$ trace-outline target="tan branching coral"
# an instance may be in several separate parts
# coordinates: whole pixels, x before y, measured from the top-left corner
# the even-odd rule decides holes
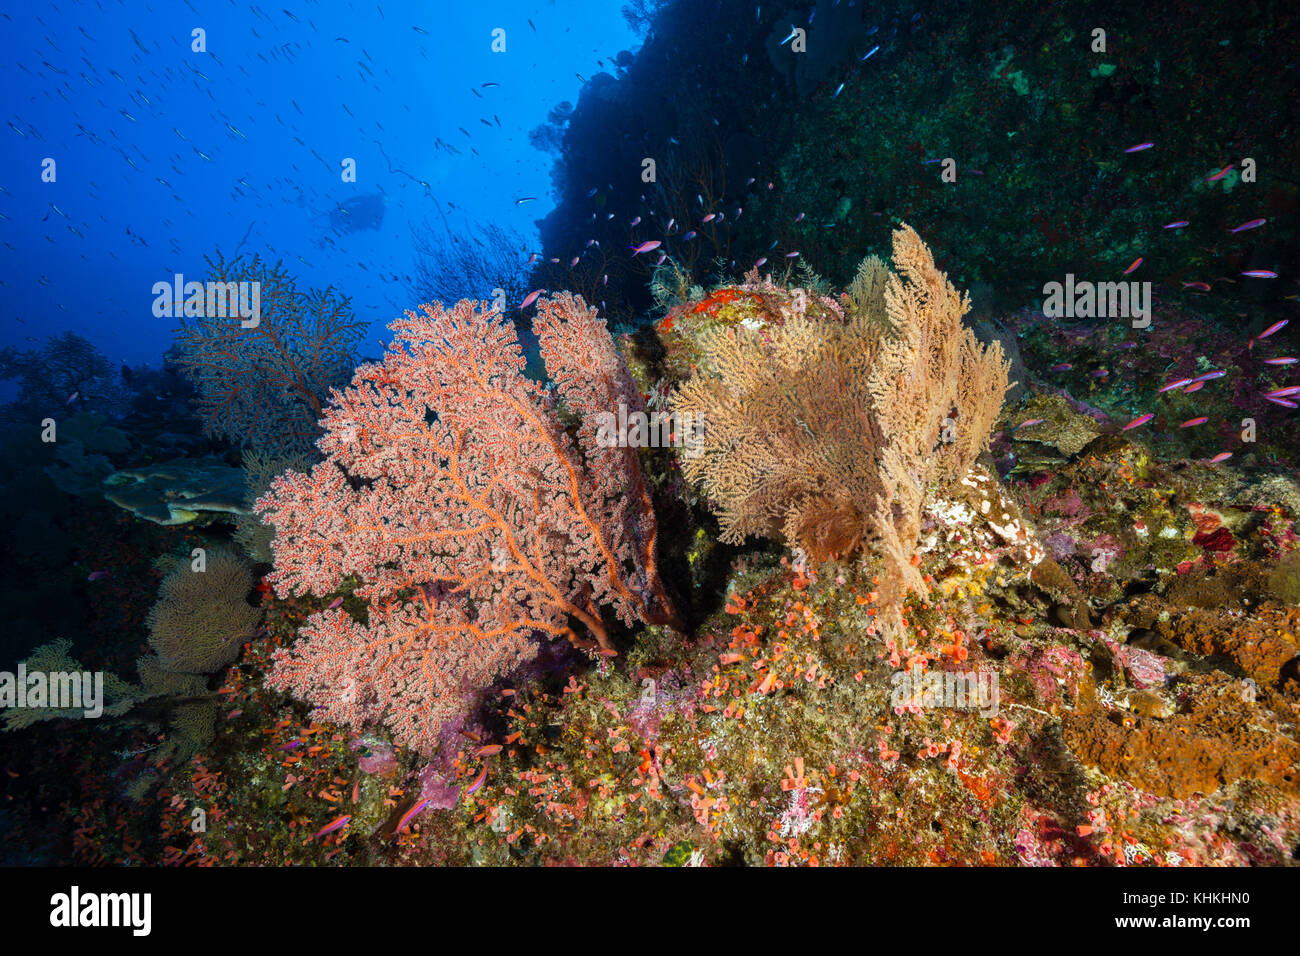
[[[925,502],[933,490],[963,479],[986,444],[1006,393],[1008,366],[997,343],[983,348],[961,321],[970,304],[935,266],[930,251],[911,228],[905,226],[894,233],[893,272],[877,260],[865,262],[849,294],[846,318],[825,314],[792,317],[761,329],[742,326],[706,331],[701,345],[709,361],[675,395],[675,409],[705,423],[695,454],[682,459],[685,476],[703,486],[718,507],[724,541],[738,543],[750,535],[780,536],[815,560],[845,558],[874,545],[883,556],[886,571],[879,588],[887,622],[898,623],[907,593],[929,593],[915,557]]]
[[[884,296],[890,274],[887,266],[878,256],[872,255],[863,260],[847,292],[853,313],[870,317],[883,318],[887,315]]]

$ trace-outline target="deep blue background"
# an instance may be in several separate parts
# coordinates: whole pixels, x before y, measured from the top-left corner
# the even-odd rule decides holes
[[[376,355],[385,324],[413,304],[405,279],[414,264],[410,225],[447,213],[454,228],[470,219],[515,228],[534,243],[534,221],[550,209],[550,157],[530,147],[527,134],[562,100],[576,102],[581,85],[621,50],[638,46],[615,0],[495,0],[480,3],[268,0],[265,5],[196,1],[17,4],[7,0],[0,21],[0,100],[0,344],[30,348],[52,334],[71,329],[88,337],[114,362],[157,364],[171,340],[173,321],[152,316],[152,285],[179,272],[201,281],[206,253],[239,251],[283,259],[302,287],[334,285],[353,297],[357,315],[373,324],[361,351]],[[328,215],[341,201],[382,191],[387,199],[382,228],[333,235]],[[341,182],[339,163],[344,156],[357,159],[358,182]],[[207,53],[191,52],[191,29],[205,28]],[[40,181],[44,157],[57,161],[57,183]],[[506,29],[506,53],[491,52],[492,29]],[[437,137],[463,151],[457,156],[434,146]],[[520,196],[539,199],[516,207]]]

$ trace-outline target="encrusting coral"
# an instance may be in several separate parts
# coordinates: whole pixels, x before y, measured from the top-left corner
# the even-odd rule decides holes
[[[674,408],[706,424],[693,454],[682,456],[683,474],[703,487],[718,506],[724,541],[738,543],[750,535],[780,536],[816,561],[849,557],[873,545],[881,551],[887,569],[880,586],[886,621],[897,623],[907,593],[929,594],[915,555],[928,495],[963,480],[985,447],[1008,388],[1008,365],[997,342],[984,348],[962,323],[970,299],[954,290],[915,231],[905,225],[893,235],[893,272],[876,259],[865,262],[842,309],[786,309],[779,320],[708,329],[699,342],[706,360],[676,394]]]

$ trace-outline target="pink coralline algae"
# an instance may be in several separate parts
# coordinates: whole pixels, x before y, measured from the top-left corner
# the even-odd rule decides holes
[[[267,684],[316,704],[323,719],[358,727],[383,722],[398,743],[432,753],[443,725],[466,712],[494,679],[534,656],[537,638],[564,637],[581,646],[610,650],[602,606],[625,622],[676,623],[656,568],[656,523],[635,448],[608,447],[595,439],[603,416],[624,404],[633,412],[644,404],[601,319],[579,298],[564,294],[540,301],[534,327],[547,369],[568,412],[577,417],[576,438],[566,431],[548,389],[524,376],[525,357],[512,325],[477,302],[427,306],[390,326],[396,334],[382,362],[359,367],[348,389],[334,392],[318,446],[327,458],[307,474],[287,472],[257,504],[259,515],[275,528],[275,570],[267,578],[279,596],[331,594],[349,578],[359,582],[353,594],[369,603],[364,624],[340,607],[309,616],[292,648],[278,652]]]
[[[1067,702],[1071,702],[1079,694],[1079,679],[1085,672],[1085,663],[1079,651],[1062,645],[1053,645],[1045,648],[1032,648],[1018,652],[1013,659],[1015,669],[1025,672],[1033,683],[1035,690],[1035,699],[1042,706],[1050,706],[1058,702],[1064,693]]]
[[[370,774],[382,774],[394,771],[399,767],[393,748],[383,740],[369,735],[362,738],[354,738],[349,744],[349,748],[358,754],[358,767],[362,772]]]
[[[1044,541],[1044,545],[1050,555],[1057,561],[1062,561],[1074,555],[1076,548],[1075,540],[1067,534],[1060,532],[1047,536]]]
[[[428,801],[428,808],[435,810],[449,810],[455,807],[460,795],[460,787],[453,782],[454,772],[449,772],[443,760],[435,760],[427,765],[419,774],[419,799]]]
[[[1104,644],[1129,677],[1136,688],[1141,689],[1165,686],[1168,675],[1169,659],[1142,648],[1121,644],[1099,631],[1091,631],[1090,635]]]

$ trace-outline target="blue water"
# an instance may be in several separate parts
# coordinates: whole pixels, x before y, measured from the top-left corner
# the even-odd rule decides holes
[[[492,222],[535,241],[534,221],[549,210],[551,156],[532,148],[527,136],[557,103],[576,100],[581,86],[619,51],[638,45],[615,4],[604,0],[492,3],[298,2],[291,4],[124,2],[11,5],[2,15],[0,162],[0,345],[27,348],[67,329],[85,336],[114,362],[159,364],[175,322],[152,315],[152,286],[178,273],[202,281],[208,253],[254,253],[283,261],[302,287],[333,285],[352,298],[357,315],[373,325],[361,348],[370,355],[389,320],[415,304],[407,277],[413,273],[412,226]],[[340,163],[355,159],[356,182],[343,182]],[[505,30],[505,52],[492,52],[494,29]],[[193,52],[195,28],[205,31],[206,52]],[[43,181],[46,160],[53,160],[54,182]]]

